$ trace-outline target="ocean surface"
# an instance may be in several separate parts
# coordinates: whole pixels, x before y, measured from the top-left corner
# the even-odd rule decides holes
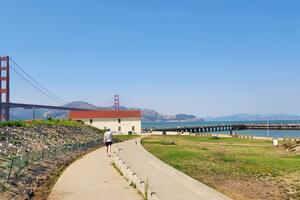
[[[237,124],[265,124],[268,122],[266,121],[225,121],[227,122],[221,121],[206,121],[202,122],[143,122],[142,124],[142,128],[163,128],[182,127],[186,126],[187,127],[203,126],[210,125],[216,125]],[[236,130],[235,133],[242,135],[249,135],[265,137],[274,137],[272,138],[283,137],[300,138],[300,130],[268,130],[270,131],[264,130]],[[293,120],[277,120],[275,121],[269,121],[269,124],[300,124],[300,120],[295,121]],[[229,131],[223,131],[221,132],[214,132],[217,134],[229,134]]]

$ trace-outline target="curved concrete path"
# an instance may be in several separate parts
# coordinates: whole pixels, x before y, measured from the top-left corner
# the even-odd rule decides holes
[[[205,185],[175,169],[164,163],[152,155],[143,148],[138,140],[134,141],[132,140],[123,143],[117,144],[115,146],[122,150],[118,154],[122,161],[124,161],[129,168],[136,174],[136,176],[145,181],[148,179],[151,190],[156,193],[158,199],[163,200],[229,200],[230,198]]]
[[[105,156],[105,148],[101,148],[97,150],[86,155],[82,158],[76,161],[67,168],[59,179],[55,185],[48,199],[53,200],[114,200],[141,200],[143,199],[129,184],[117,171],[111,164],[112,159]]]

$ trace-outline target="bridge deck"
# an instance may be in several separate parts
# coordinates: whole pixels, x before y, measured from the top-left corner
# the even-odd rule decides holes
[[[90,109],[75,108],[63,106],[56,106],[40,105],[29,104],[15,103],[0,103],[0,107],[19,108],[17,107],[21,108],[32,109],[44,109],[61,110],[92,110]]]

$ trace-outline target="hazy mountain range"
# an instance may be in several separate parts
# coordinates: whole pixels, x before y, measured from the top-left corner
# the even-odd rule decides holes
[[[270,114],[266,115],[258,114],[239,114],[227,116],[215,117],[208,117],[204,118],[198,117],[194,115],[185,114],[169,115],[165,115],[153,110],[136,108],[120,107],[121,110],[140,110],[142,113],[142,121],[147,122],[187,122],[210,121],[249,121],[272,120],[300,120],[300,116],[295,115],[279,114]],[[55,111],[43,109],[38,109],[35,113],[36,119],[45,119],[48,115],[54,118],[68,118],[68,111]],[[33,114],[32,110],[28,110],[20,108],[11,109],[10,115],[11,119],[18,120],[32,119]],[[99,107],[89,103],[81,101],[74,101],[63,106],[76,108],[95,109],[110,110],[114,107]]]
[[[256,121],[277,120],[300,120],[300,116],[298,115],[279,114],[247,114],[243,113],[245,114],[238,114],[226,116],[216,117],[208,117],[204,119],[207,121]]]

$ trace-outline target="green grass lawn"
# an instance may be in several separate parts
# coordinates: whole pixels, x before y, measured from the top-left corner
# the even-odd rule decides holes
[[[213,139],[209,137],[181,136],[150,136],[143,139],[142,143],[147,150],[166,163],[204,183],[228,195],[235,199],[279,199],[300,198],[300,154],[289,152],[283,147],[273,147],[271,141],[263,140],[232,138],[227,138]]]

